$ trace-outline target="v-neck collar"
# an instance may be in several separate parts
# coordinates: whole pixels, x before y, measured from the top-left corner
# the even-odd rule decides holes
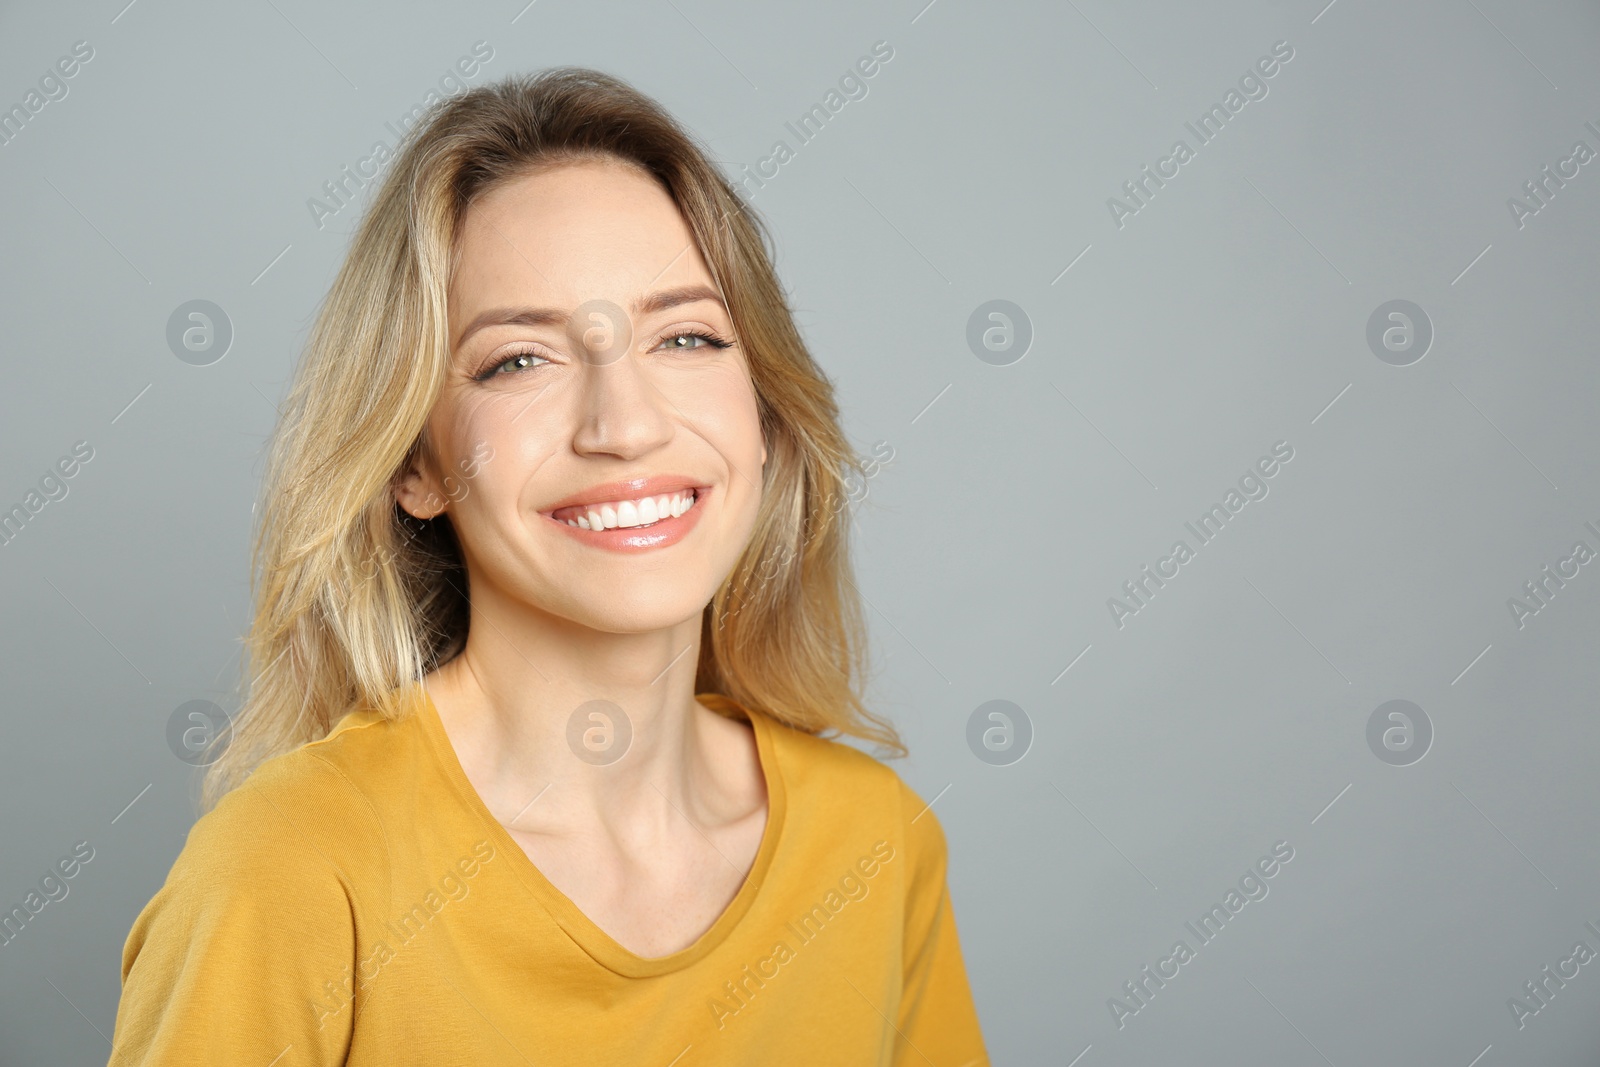
[[[717,693],[697,693],[696,700],[713,710],[749,721],[755,733],[759,762],[767,786],[768,814],[754,863],[735,896],[709,929],[687,947],[663,957],[641,957],[613,939],[550,881],[488,809],[464,772],[425,684],[415,684],[416,711],[435,762],[455,792],[470,819],[479,823],[527,888],[564,932],[596,961],[624,977],[647,977],[673,972],[692,965],[724,942],[753,904],[770,869],[784,828],[786,811],[786,788],[775,752],[774,723],[766,716]]]

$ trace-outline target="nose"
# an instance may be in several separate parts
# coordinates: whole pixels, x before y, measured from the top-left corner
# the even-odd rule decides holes
[[[633,355],[630,349],[611,360],[584,360],[579,387],[578,418],[573,440],[574,451],[584,455],[609,455],[624,459],[632,459],[647,453],[670,439],[672,432],[672,406],[652,379],[644,362]]]

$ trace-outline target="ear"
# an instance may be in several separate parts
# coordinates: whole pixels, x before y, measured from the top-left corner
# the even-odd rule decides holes
[[[423,451],[418,448],[402,473],[392,484],[394,498],[406,512],[414,518],[421,520],[431,519],[444,511],[447,501],[440,491],[435,477]]]

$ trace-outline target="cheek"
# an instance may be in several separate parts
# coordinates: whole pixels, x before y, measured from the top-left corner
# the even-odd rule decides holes
[[[730,464],[758,484],[761,461],[762,439],[757,404],[751,381],[741,365],[733,364],[708,370],[677,383],[673,402],[694,427]],[[743,479],[734,474],[734,481],[744,486]]]
[[[516,411],[507,401],[507,396],[495,396],[481,393],[463,395],[441,421],[439,439],[447,441],[452,455],[459,457],[471,455],[474,448],[486,443],[498,453],[509,443],[512,430],[527,419],[512,422]]]
[[[722,487],[727,558],[720,560],[717,566],[730,567],[753,533],[762,502],[763,470],[763,441],[757,403],[752,385],[741,368],[735,367],[711,380],[703,382],[692,398],[685,401],[695,406],[682,408],[685,416],[722,460],[725,480]]]
[[[551,454],[552,438],[545,430],[550,421],[547,413],[541,418],[538,402],[530,405],[531,395],[469,396],[447,411],[440,412],[430,427],[438,447],[437,473],[445,495],[457,511],[470,510],[478,513],[496,508],[501,497],[515,493],[520,479]]]

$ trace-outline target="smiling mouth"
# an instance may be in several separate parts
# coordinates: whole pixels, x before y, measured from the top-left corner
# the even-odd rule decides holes
[[[588,530],[649,528],[659,522],[679,517],[693,508],[700,497],[700,489],[686,489],[672,493],[561,508],[551,513],[551,518],[558,522]]]

